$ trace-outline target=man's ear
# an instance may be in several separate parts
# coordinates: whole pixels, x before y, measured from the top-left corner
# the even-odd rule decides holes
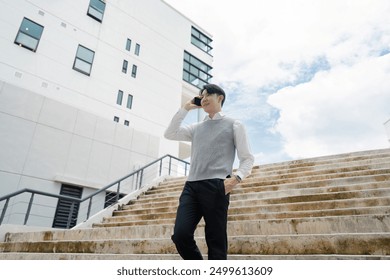
[[[223,99],[224,101],[224,96],[222,95],[218,95],[218,99],[221,103],[222,104]]]

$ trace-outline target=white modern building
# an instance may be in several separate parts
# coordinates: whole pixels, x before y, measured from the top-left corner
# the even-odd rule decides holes
[[[162,135],[172,116],[182,103],[198,93],[200,87],[211,80],[212,60],[211,35],[162,0],[65,0],[59,1],[37,0],[0,0],[0,154],[0,197],[25,188],[34,189],[55,194],[62,194],[83,197],[158,158],[166,153],[182,158],[188,157],[188,145],[165,140]],[[51,204],[52,208],[43,208],[28,220],[36,226],[63,227],[61,220],[57,220],[59,201],[51,201],[37,201],[43,205]],[[23,223],[23,208],[27,202],[27,198],[11,202],[2,223],[15,224]],[[95,203],[104,204],[105,196]],[[4,200],[0,205],[0,212],[4,206]]]

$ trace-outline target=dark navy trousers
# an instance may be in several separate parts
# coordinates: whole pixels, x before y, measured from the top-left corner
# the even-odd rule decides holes
[[[203,216],[205,223],[205,236],[208,249],[208,260],[226,260],[228,247],[227,236],[227,218],[230,194],[225,195],[224,180],[220,179],[211,179],[207,180],[186,182],[184,188],[180,197],[172,240],[175,244],[178,252],[184,260],[203,260],[202,255],[194,239],[194,231]]]

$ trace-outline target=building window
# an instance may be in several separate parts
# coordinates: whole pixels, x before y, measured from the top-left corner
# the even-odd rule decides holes
[[[119,90],[117,96],[117,103],[118,105],[122,105],[123,95],[123,91]]]
[[[183,80],[184,80],[199,88],[203,88],[203,85],[208,84],[210,79],[213,77],[210,73],[212,69],[212,67],[206,64],[189,53],[185,51],[184,54],[183,76]]]
[[[132,67],[132,72],[131,76],[134,78],[136,78],[137,72],[137,67],[138,66],[134,65]]]
[[[132,43],[131,39],[128,38],[126,42],[126,50],[129,51],[130,51],[131,47],[131,41]]]
[[[139,56],[140,50],[140,46],[137,42],[135,49],[135,55]]]
[[[114,120],[113,118],[114,122],[118,122],[119,124],[119,117],[115,116],[114,115]]]
[[[89,16],[100,22],[102,22],[105,9],[105,2],[100,0],[90,0],[89,6],[87,14]]]
[[[129,121],[127,120],[125,120],[124,123],[125,126],[129,126]]]
[[[43,31],[44,27],[26,18],[24,18],[22,22],[17,35],[14,43],[20,46],[30,50],[34,52],[36,51]]]
[[[95,52],[91,50],[80,45],[79,44],[78,48],[73,66],[73,69],[89,76],[90,75],[94,57]]]
[[[122,71],[123,73],[127,73],[128,62],[129,61],[125,60],[124,59],[122,67]]]
[[[128,96],[127,103],[127,108],[130,109],[132,108],[133,98],[133,96],[129,94]]]
[[[204,34],[198,30],[196,28],[192,27],[191,34],[191,43],[196,46],[202,50],[207,53],[210,53],[212,49],[211,44],[212,40]]]

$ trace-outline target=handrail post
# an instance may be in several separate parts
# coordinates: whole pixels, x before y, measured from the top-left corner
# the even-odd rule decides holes
[[[6,211],[9,203],[10,198],[7,198],[3,208],[2,213],[0,219],[0,225],[1,225],[5,216]]]
[[[169,160],[169,164],[168,175],[171,175],[171,170],[172,158],[170,155]]]
[[[116,198],[115,202],[118,202],[119,198],[120,187],[121,181],[119,181],[118,184],[116,196]]]
[[[144,169],[143,169],[139,172],[141,172],[140,176],[140,180],[138,189],[141,189],[142,185],[143,177],[143,173]]]
[[[137,171],[136,180],[135,189],[138,189],[139,179],[139,172],[141,171]]]
[[[26,225],[29,217],[32,205],[32,204],[34,197],[34,193],[31,193],[31,195],[27,210],[25,217],[24,224],[25,225]]]
[[[161,158],[160,162],[159,175],[160,177],[162,174],[162,168],[163,162],[163,158]]]
[[[89,219],[90,213],[91,212],[92,200],[93,197],[90,197],[88,207],[87,215],[86,219]]]

